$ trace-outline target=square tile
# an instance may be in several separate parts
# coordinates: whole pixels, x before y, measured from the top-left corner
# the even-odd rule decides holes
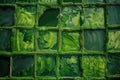
[[[77,2],[81,2],[83,0],[63,0],[63,2],[73,2],[73,3]]]
[[[45,8],[45,10],[44,8],[42,12],[44,12],[41,14],[39,14],[38,26],[47,26],[48,28],[48,26],[52,27],[56,27],[58,25],[58,21],[59,9],[54,8],[50,8],[49,10],[49,8]],[[41,11],[41,9],[39,10]],[[42,7],[41,6],[41,8],[42,8]],[[40,13],[41,13],[41,12],[40,12]]]
[[[108,35],[108,45],[107,43],[108,50],[120,50],[120,40],[119,35],[120,37],[120,31],[118,30],[109,30]]]
[[[57,39],[58,35],[57,37],[57,32],[53,31],[39,31],[38,43],[38,47],[40,50],[43,49],[51,49],[56,50],[58,47],[58,37]]]
[[[25,27],[26,25],[27,28],[31,28],[34,27],[35,23],[36,14],[37,10],[36,6],[18,6],[17,10],[16,17],[17,18],[16,23],[18,27],[23,27],[21,26]]]
[[[120,3],[120,0],[107,0],[108,3]]]
[[[51,5],[55,5],[59,2],[56,0],[38,0],[38,3],[46,4]]]
[[[99,2],[103,2],[105,0],[84,0],[85,3],[94,3]]]
[[[87,56],[89,55],[86,56],[82,56],[82,62],[83,76],[86,77],[94,77],[92,76],[97,77],[104,77],[105,75],[105,65],[106,67],[105,62],[105,57],[103,56],[98,55],[100,56],[97,55],[91,56],[92,55]]]
[[[17,37],[16,35],[17,39],[16,43],[17,51],[33,51],[34,49],[34,31],[32,30],[23,29],[19,29],[18,31],[17,29]]]
[[[17,2],[26,3],[38,2],[36,1],[38,0],[17,0]]]
[[[56,68],[56,60],[55,56],[50,56],[38,55],[37,58],[37,76],[53,76],[57,75],[55,74]]]
[[[13,3],[11,4],[15,3],[15,0],[0,0],[0,5],[2,2],[2,4],[6,3],[4,4],[9,3]]]
[[[104,51],[105,47],[105,31],[103,30],[85,30],[84,33],[84,49],[87,50],[101,51]]]
[[[108,24],[109,26],[114,25],[120,25],[120,19],[119,21],[120,17],[120,13],[119,15],[120,11],[120,6],[108,6]]]
[[[80,41],[79,37],[79,33],[77,32],[63,32],[62,35],[62,50],[65,51],[79,51],[80,47],[80,46],[79,39]]]
[[[10,58],[6,56],[0,56],[0,77],[4,77],[9,76],[10,72]]]
[[[108,54],[107,67],[107,75],[115,75],[120,74],[120,66],[119,68],[120,64],[120,54],[118,53],[119,54],[115,53],[113,54]]]
[[[81,75],[81,71],[79,65],[79,58],[76,56],[61,56],[60,61],[60,75],[63,76],[71,76],[69,77],[76,76],[80,76]]]
[[[12,43],[11,39],[12,35],[12,31],[8,29],[0,29],[0,51],[11,51],[12,50],[11,45],[11,41]]]
[[[27,76],[25,77],[29,76],[33,76],[34,72],[33,73],[34,69],[34,57],[29,55],[17,55],[13,56],[13,65],[12,69],[13,67],[12,71],[13,69],[12,74],[14,76],[18,76],[20,77]]]
[[[80,24],[80,11],[81,7],[79,6],[66,6],[62,8],[62,11],[60,15],[61,17],[61,25],[63,28],[67,28],[65,27],[70,28],[79,28]]]
[[[84,15],[85,20],[84,18],[83,23],[81,27],[85,29],[87,28],[88,29],[103,28],[104,28],[104,12],[103,8],[83,8],[84,12],[83,17]]]
[[[3,6],[5,7],[1,6],[0,9],[0,24],[1,28],[3,25],[4,27],[9,26],[13,26],[14,24],[14,7],[8,6]]]

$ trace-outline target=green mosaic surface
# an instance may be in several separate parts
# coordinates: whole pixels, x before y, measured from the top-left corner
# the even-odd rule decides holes
[[[120,19],[120,0],[0,0],[0,80],[120,80]]]

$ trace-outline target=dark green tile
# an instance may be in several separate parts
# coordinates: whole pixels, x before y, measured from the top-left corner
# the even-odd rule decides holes
[[[14,24],[14,7],[6,6],[2,7],[0,7],[0,26],[5,26],[3,27],[9,26],[13,26]]]
[[[15,3],[15,0],[0,0],[0,4],[5,4],[10,3],[11,4]]]
[[[12,50],[11,45],[11,41],[12,43],[11,39],[12,35],[12,31],[8,29],[0,29],[0,51],[11,51]]]
[[[100,51],[104,51],[105,49],[105,31],[103,30],[85,30],[84,33],[84,46],[85,50],[89,50]]]
[[[38,2],[36,1],[38,0],[17,0],[17,2],[26,3]]]
[[[73,3],[77,2],[81,2],[83,0],[63,0],[63,2],[73,2]]]
[[[10,58],[6,56],[0,56],[0,77],[4,77],[9,76],[10,68]]]
[[[109,75],[113,75],[120,74],[120,67],[119,69],[120,63],[120,54],[118,53],[119,54],[115,53],[113,54],[108,54],[107,67],[107,74]]]
[[[99,2],[103,2],[105,0],[84,0],[85,3],[89,3],[90,2],[94,3]]]
[[[58,25],[58,21],[59,9],[56,9],[52,8],[50,9],[46,9],[43,14],[39,17],[39,21],[38,22],[39,26],[49,26],[56,27]]]
[[[120,0],[107,0],[108,3],[120,3]]]
[[[13,56],[13,68],[12,66],[13,70],[12,75],[15,76],[20,76],[18,77],[27,76],[31,76],[32,77],[34,73],[33,70],[34,72],[34,60],[33,56],[23,55],[25,56],[21,55],[17,55]]]
[[[108,6],[108,22],[109,26],[114,25],[120,25],[120,19],[119,21],[120,17],[120,13],[119,15],[120,11],[120,6]]]

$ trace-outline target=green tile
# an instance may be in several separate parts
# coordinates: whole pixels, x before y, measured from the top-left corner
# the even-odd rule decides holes
[[[84,0],[85,3],[92,3],[90,2],[94,3],[99,2],[103,2],[105,0]]]
[[[120,54],[118,53],[119,54],[115,53],[117,54],[108,54],[107,67],[107,75],[113,75],[120,74],[120,67],[119,69],[120,63]]]
[[[56,60],[54,56],[46,56],[38,55],[37,58],[37,76],[55,76],[56,64]]]
[[[24,77],[31,76],[32,77],[34,73],[33,70],[34,72],[34,60],[33,56],[26,55],[22,56],[24,55],[16,55],[14,56],[13,57],[13,65],[12,70],[13,68],[12,74],[13,76],[17,76],[21,77],[26,76]]]
[[[112,26],[116,25],[120,25],[120,19],[119,21],[120,17],[120,13],[119,15],[120,11],[120,6],[108,6],[108,21],[107,21],[109,26],[110,26],[114,25]]]
[[[83,0],[63,0],[63,2],[73,2],[73,3],[77,2],[81,2]]]
[[[15,0],[0,0],[0,4],[5,4],[10,3],[11,4],[15,3]]]
[[[120,31],[118,30],[109,30],[108,35],[108,45],[107,43],[108,50],[119,50],[120,48],[120,40],[119,35],[120,37]]]
[[[4,77],[9,76],[10,68],[10,58],[6,56],[0,56],[0,77]]]
[[[11,45],[11,41],[12,43],[11,39],[12,35],[12,31],[8,29],[0,29],[0,51],[11,51],[12,50]]]
[[[107,0],[108,3],[120,3],[120,0]]]
[[[38,4],[39,3],[50,5],[55,5],[59,2],[56,0],[38,0]]]
[[[79,28],[80,24],[80,11],[81,7],[79,6],[66,6],[62,8],[62,13],[60,14],[61,18],[61,25],[63,28],[67,28],[65,27],[70,28],[75,28],[73,29],[78,28]]]
[[[79,51],[80,48],[79,43],[80,45],[79,40],[80,40],[79,37],[79,33],[77,32],[63,32],[62,35],[62,50],[65,51]]]
[[[58,46],[56,45],[58,45],[57,32],[52,31],[54,32],[50,31],[41,31],[39,32],[38,41],[38,45],[39,49],[53,49],[54,50],[58,48]]]
[[[81,75],[81,71],[79,65],[79,58],[76,56],[61,56],[60,61],[60,72],[61,76],[70,76],[68,77],[80,76]]]
[[[33,51],[34,49],[34,31],[32,30],[20,29],[18,30],[17,31],[17,37],[16,35],[17,38],[16,43],[17,51]]]
[[[105,57],[98,55],[100,56],[94,55],[95,56],[88,55],[86,56],[82,56],[82,65],[81,63],[83,71],[83,76],[86,77],[104,77],[105,75]]]
[[[105,27],[104,24],[104,12],[103,8],[83,8],[84,12],[83,17],[84,17],[83,21],[82,28],[87,29],[85,28],[90,29],[94,29],[97,28],[95,29],[100,28],[104,28]]]
[[[101,51],[104,51],[105,49],[105,31],[103,30],[85,30],[84,33],[84,49],[87,50]]]
[[[52,8],[50,9],[45,9],[42,15],[38,15],[40,16],[38,22],[39,26],[49,26],[56,27],[58,25],[58,21],[59,9],[56,9]]]
[[[9,27],[7,26],[13,26],[14,24],[14,7],[6,6],[3,7],[2,5],[0,8],[0,24],[1,28],[2,26],[7,27],[5,26]]]
[[[34,27],[35,23],[36,14],[37,8],[34,6],[18,6],[16,16],[17,16],[16,19],[17,17],[16,23],[18,27],[21,27],[24,26],[22,27],[27,26],[25,27],[30,28]]]
[[[38,1],[36,0],[17,0],[17,2],[26,3],[30,3]]]

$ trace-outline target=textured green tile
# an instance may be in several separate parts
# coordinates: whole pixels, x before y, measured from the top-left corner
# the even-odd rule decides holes
[[[95,56],[88,55],[86,56],[82,56],[82,62],[83,76],[86,77],[94,77],[92,76],[97,77],[104,77],[105,75],[105,57],[99,55],[97,56],[93,55]]]
[[[61,56],[60,60],[61,58],[60,63],[60,72],[61,76],[72,76],[70,77],[75,76],[80,76],[81,74],[80,68],[79,65],[79,58],[76,56]]]
[[[87,29],[85,28],[89,29],[93,29],[97,28],[95,29],[100,28],[104,28],[105,27],[104,24],[104,12],[103,8],[83,8],[84,12],[83,17],[84,15],[83,25],[82,23],[82,28]]]
[[[32,30],[20,29],[18,30],[17,31],[17,38],[16,43],[17,51],[33,51],[34,49],[34,31]]]
[[[34,27],[35,23],[36,13],[37,10],[35,6],[18,6],[17,10],[16,19],[17,17],[16,23],[18,27],[21,27],[24,26],[22,27],[27,26],[25,27],[30,28]]]
[[[120,48],[120,40],[119,35],[120,37],[120,31],[118,30],[109,30],[108,35],[108,45],[107,43],[108,50],[119,50]]]
[[[57,44],[58,46],[57,33],[58,32],[46,31],[41,31],[39,32],[38,41],[38,45],[39,49],[54,49],[54,50],[58,48]]]
[[[54,56],[46,56],[38,55],[37,58],[37,76],[55,76],[56,64],[56,60]]]
[[[62,8],[62,13],[60,14],[61,16],[61,25],[64,29],[65,27],[72,28],[79,28],[80,24],[80,11],[81,7],[79,6],[66,6]]]
[[[65,51],[78,51],[80,49],[79,42],[79,33],[77,32],[63,32],[62,35],[62,50]]]
[[[38,0],[38,4],[39,3],[50,5],[55,5],[59,2],[56,0]]]

